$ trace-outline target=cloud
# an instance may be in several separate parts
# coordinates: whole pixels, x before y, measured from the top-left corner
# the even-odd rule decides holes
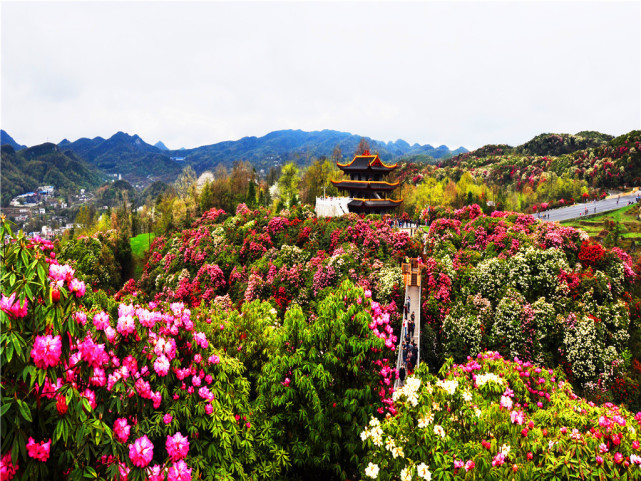
[[[2,127],[20,142],[32,145],[46,140],[113,135],[118,129],[137,134],[150,143],[161,140],[173,148],[203,145],[286,128],[343,130],[379,139],[473,147],[491,143],[521,144],[540,132],[598,130],[617,135],[640,127],[641,119],[640,4],[631,2],[114,2],[5,2],[2,7]]]

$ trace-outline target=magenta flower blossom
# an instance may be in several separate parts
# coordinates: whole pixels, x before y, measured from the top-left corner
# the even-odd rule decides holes
[[[61,354],[61,338],[59,335],[55,336],[47,335],[45,336],[37,336],[31,354],[35,364],[38,368],[45,369],[59,365]]]
[[[171,414],[167,413],[163,416],[163,422],[166,424],[170,424],[172,421],[173,420],[173,416]]]
[[[165,471],[162,466],[158,465],[155,465],[147,469],[147,471],[148,481],[164,481],[165,479]]]
[[[134,332],[135,330],[135,324],[134,320],[132,316],[123,316],[119,317],[116,328],[121,335],[126,336]]]
[[[113,342],[114,341],[116,336],[116,332],[113,327],[109,326],[110,327],[105,328],[104,332],[106,337],[109,342]]]
[[[127,442],[128,438],[130,434],[130,430],[131,428],[125,418],[119,418],[115,421],[113,430],[116,436],[116,438],[119,442],[123,443]]]
[[[475,464],[473,460],[468,460],[465,464],[465,470],[466,472],[471,470],[475,468]]]
[[[14,293],[8,298],[3,294],[0,300],[0,309],[6,313],[13,318],[21,318],[27,315],[28,302],[26,298],[23,301],[22,305],[20,305],[20,300],[15,301],[16,293]]]
[[[75,278],[73,279],[72,279],[69,285],[71,292],[75,293],[76,297],[80,297],[84,296],[86,289],[84,282],[81,281]]]
[[[220,358],[216,355],[211,355],[208,360],[210,364],[217,364],[220,362]]]
[[[505,461],[505,455],[501,452],[500,452],[493,458],[492,462],[492,466],[496,467],[497,466],[501,466]]]
[[[169,373],[170,364],[169,359],[164,355],[159,355],[154,362],[154,369],[156,373],[160,376],[165,376]]]
[[[93,319],[93,323],[96,329],[99,330],[104,330],[110,326],[110,324],[109,315],[103,311],[100,312],[94,315]]]
[[[187,456],[189,449],[189,440],[178,431],[173,437],[168,435],[166,442],[166,448],[170,459],[175,462],[181,460]]]
[[[73,278],[75,270],[68,265],[63,265],[51,264],[49,270],[49,277],[54,281],[66,281],[70,282]]]
[[[50,455],[51,438],[49,441],[45,442],[36,443],[34,439],[30,437],[26,446],[29,457],[37,460],[42,462],[46,462]]]
[[[192,470],[183,460],[179,460],[179,461],[169,468],[168,473],[167,481],[191,481],[191,474]]]
[[[153,457],[153,444],[146,435],[144,435],[137,439],[133,443],[129,445],[129,456],[134,466],[141,467],[146,467],[151,461]]]
[[[10,453],[7,453],[0,458],[0,479],[4,480],[9,481],[14,477],[19,467],[17,463],[14,466]]]

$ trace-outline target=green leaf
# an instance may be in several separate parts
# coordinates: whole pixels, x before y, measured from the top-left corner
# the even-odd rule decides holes
[[[30,410],[27,404],[23,401],[17,398],[17,402],[19,410],[24,419],[28,421],[28,422],[32,422],[32,419]]]

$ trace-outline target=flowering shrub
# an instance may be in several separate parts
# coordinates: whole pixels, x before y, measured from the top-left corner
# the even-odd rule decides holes
[[[469,206],[458,211],[439,210],[430,226],[427,241],[428,254],[422,318],[428,326],[424,333],[440,336],[435,351],[441,357],[430,360],[432,367],[438,369],[445,358],[452,356],[458,361],[487,349],[497,350],[504,355],[552,365],[564,365],[569,379],[579,388],[594,391],[595,386],[604,391],[612,384],[624,366],[631,331],[629,303],[623,301],[626,292],[631,290],[636,277],[630,257],[589,242],[584,232],[552,223],[540,223],[528,215],[500,212],[486,216]],[[431,345],[427,337],[421,345]],[[430,359],[429,352],[423,358]]]
[[[3,250],[2,298],[0,316],[2,327],[1,347],[2,381],[2,478],[37,479],[92,477],[143,479],[149,471],[169,480],[191,479],[191,473],[211,477],[226,473],[236,479],[245,478],[254,467],[253,439],[248,410],[248,382],[241,376],[242,364],[216,350],[203,333],[195,330],[192,313],[178,302],[167,306],[120,303],[95,297],[93,307],[86,311],[79,303],[85,294],[84,284],[76,279],[72,267],[57,264],[51,253],[53,246],[45,241],[25,239],[21,233],[15,238],[4,221],[0,233]],[[172,444],[164,445],[168,437],[172,437]]]
[[[374,479],[513,479],[517,480],[588,479],[638,479],[641,474],[640,448],[637,432],[641,427],[641,413],[634,414],[609,403],[600,407],[575,395],[562,373],[519,360],[507,361],[495,352],[484,352],[459,365],[447,361],[437,378],[422,367],[393,395],[398,415],[379,420],[375,415],[365,424],[360,436],[368,452],[360,461],[364,476]]]

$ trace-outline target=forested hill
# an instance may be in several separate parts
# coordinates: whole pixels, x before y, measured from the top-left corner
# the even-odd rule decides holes
[[[7,206],[13,197],[27,192],[36,190],[39,185],[53,185],[59,190],[76,190],[82,188],[96,188],[103,180],[103,175],[94,167],[71,152],[61,152],[57,145],[50,143],[46,143],[17,151],[9,145],[3,145],[1,158],[2,206]]]

